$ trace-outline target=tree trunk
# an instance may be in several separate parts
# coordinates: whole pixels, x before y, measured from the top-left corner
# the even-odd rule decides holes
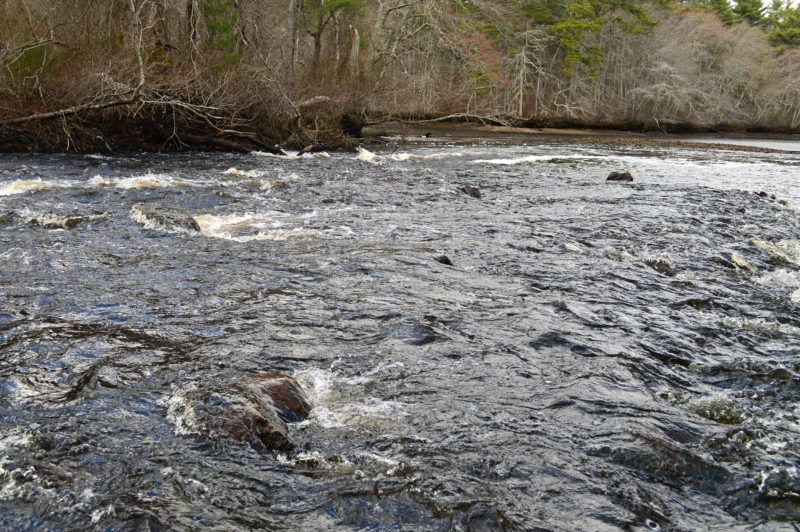
[[[194,50],[197,37],[196,17],[195,8],[195,0],[187,0],[186,5],[187,27],[186,29],[187,33],[187,43],[190,51]]]
[[[295,15],[295,0],[290,0],[288,9],[291,44],[290,42],[290,61],[287,70],[288,85],[293,91],[295,83],[295,68],[297,49],[297,36],[298,28],[297,19]]]
[[[317,77],[321,55],[321,41],[322,33],[321,29],[316,32],[312,34],[314,41],[314,47],[311,70],[312,77],[315,78]]]

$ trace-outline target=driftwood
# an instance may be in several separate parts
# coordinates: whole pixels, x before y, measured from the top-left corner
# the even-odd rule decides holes
[[[102,110],[115,107],[130,105],[139,102],[138,96],[134,98],[115,100],[105,102],[77,105],[49,112],[37,113],[17,118],[2,120],[0,122],[0,126],[11,126],[33,121],[45,120],[64,117],[71,115],[76,115],[87,111]]]
[[[490,124],[499,125],[509,127],[513,127],[512,122],[505,117],[497,115],[480,115],[469,113],[457,113],[432,119],[416,120],[403,120],[402,123],[417,124],[443,122],[458,120],[476,120],[485,125]]]

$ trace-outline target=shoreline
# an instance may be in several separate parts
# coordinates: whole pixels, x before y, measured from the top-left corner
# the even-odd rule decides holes
[[[764,153],[800,153],[800,134],[765,132],[740,132],[710,131],[691,133],[646,132],[598,127],[517,127],[451,119],[410,121],[394,119],[376,123],[363,122],[357,125],[351,116],[327,117],[332,127],[325,137],[315,139],[312,145],[301,144],[291,131],[280,127],[276,121],[260,117],[252,119],[247,128],[236,136],[224,136],[195,128],[176,133],[164,123],[164,116],[123,117],[119,120],[109,120],[108,116],[88,117],[71,131],[56,121],[34,121],[20,125],[0,127],[0,153],[147,153],[205,151],[242,152],[286,150],[304,150],[351,151],[360,144],[379,144],[430,145],[439,142],[472,143],[478,141],[504,143],[544,142],[553,143],[588,143],[604,145],[647,147],[670,147]],[[753,141],[788,145],[792,148],[754,145]]]
[[[400,142],[408,144],[429,144],[439,141],[471,142],[478,139],[498,142],[527,141],[533,140],[554,143],[590,143],[594,144],[645,147],[670,147],[764,153],[800,153],[800,135],[779,133],[736,133],[716,132],[685,134],[643,132],[598,128],[563,128],[549,127],[533,128],[486,125],[475,123],[436,122],[426,123],[410,123],[394,121],[363,127],[362,132],[365,138],[382,139],[400,137]],[[749,140],[771,141],[785,143],[797,142],[797,150],[738,143]]]

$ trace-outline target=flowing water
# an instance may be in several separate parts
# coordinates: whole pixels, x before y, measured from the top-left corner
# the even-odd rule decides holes
[[[800,155],[578,145],[438,144],[368,152],[280,158],[263,154],[97,155],[5,155],[0,158],[0,525],[5,529],[216,530],[280,529],[373,530],[796,530],[800,514],[800,217]],[[189,392],[272,370],[294,375],[315,404],[309,419],[289,426],[298,448],[289,453],[259,450],[232,438],[208,438],[196,430],[184,399]],[[140,207],[177,209],[196,218],[200,233],[176,230],[141,219]],[[611,170],[630,170],[634,183],[606,183]],[[481,199],[457,190],[466,185],[480,187]],[[445,254],[452,266],[434,260]]]

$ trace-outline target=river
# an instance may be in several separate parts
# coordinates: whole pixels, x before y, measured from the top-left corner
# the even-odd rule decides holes
[[[281,158],[264,154],[2,155],[0,162],[0,524],[4,529],[191,530],[313,529],[334,530],[795,530],[800,514],[800,155],[677,148],[476,142],[464,145],[447,142]],[[298,446],[291,452],[262,451],[232,438],[208,438],[194,427],[185,398],[191,391],[272,370],[293,375],[314,403],[309,419],[288,427]],[[138,206],[181,210],[199,222],[199,234],[140,221]],[[611,170],[629,170],[634,183],[605,182]],[[463,186],[480,187],[480,199],[461,192]]]

